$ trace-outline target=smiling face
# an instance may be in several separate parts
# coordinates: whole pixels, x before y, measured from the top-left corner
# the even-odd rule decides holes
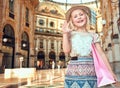
[[[86,28],[87,21],[87,17],[86,13],[82,10],[81,9],[78,9],[74,10],[71,14],[71,18],[73,25],[77,27],[78,28]]]

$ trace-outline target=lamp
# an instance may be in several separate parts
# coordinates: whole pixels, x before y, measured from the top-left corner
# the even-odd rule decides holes
[[[102,20],[102,24],[105,25],[106,24],[106,20]]]
[[[27,44],[23,43],[23,47],[26,47],[26,45]]]
[[[7,42],[9,40],[7,38],[3,38],[3,42]]]

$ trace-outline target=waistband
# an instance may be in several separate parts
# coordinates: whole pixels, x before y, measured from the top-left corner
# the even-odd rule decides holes
[[[75,56],[70,58],[72,59],[70,60],[75,60],[88,59],[93,59],[93,57],[89,56],[81,56],[79,57]]]

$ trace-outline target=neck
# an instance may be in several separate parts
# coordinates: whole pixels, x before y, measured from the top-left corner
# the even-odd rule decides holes
[[[79,32],[86,32],[88,31],[84,28],[80,28],[76,30]]]

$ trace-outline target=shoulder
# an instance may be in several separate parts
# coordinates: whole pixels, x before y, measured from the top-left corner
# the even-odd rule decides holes
[[[91,33],[90,31],[90,34],[94,37],[98,37],[100,36],[96,33]]]
[[[94,43],[99,42],[100,42],[100,38],[99,34],[95,33],[91,33],[91,34],[93,38]]]

